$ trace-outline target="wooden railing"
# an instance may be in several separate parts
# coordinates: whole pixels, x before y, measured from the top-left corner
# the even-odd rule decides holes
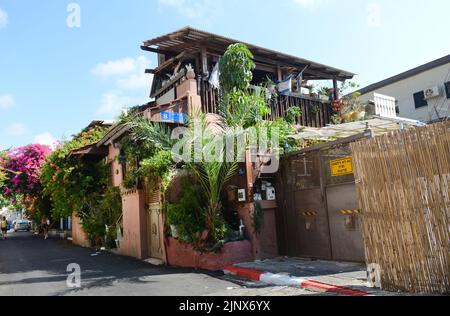
[[[278,118],[285,118],[288,113],[288,109],[292,107],[297,107],[301,109],[301,114],[296,123],[303,126],[312,127],[324,127],[331,122],[332,109],[331,108],[331,102],[305,96],[295,96],[279,95],[276,99],[272,101],[270,105],[271,113],[267,118],[269,120],[274,120]],[[211,85],[206,81],[201,81],[199,91],[202,103],[202,110],[206,113],[217,113],[217,107],[218,97],[217,90],[213,89]]]
[[[279,95],[277,99],[270,104],[271,112],[269,119],[285,118],[288,113],[288,109],[292,107],[298,107],[301,111],[301,116],[298,118],[296,123],[303,126],[312,127],[323,127],[330,123],[332,113],[331,106],[331,102],[305,96],[298,97],[296,96]]]

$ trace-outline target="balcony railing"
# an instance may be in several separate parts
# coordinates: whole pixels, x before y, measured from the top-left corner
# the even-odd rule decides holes
[[[278,118],[286,118],[289,108],[294,107],[298,107],[301,111],[301,116],[298,118],[296,124],[309,127],[323,127],[330,123],[332,114],[331,105],[331,101],[325,101],[320,99],[307,96],[280,95],[270,103],[271,114],[265,119],[274,120]],[[217,113],[217,107],[218,97],[217,90],[213,89],[209,83],[205,81],[201,81],[200,92],[202,104],[202,110],[207,113]]]

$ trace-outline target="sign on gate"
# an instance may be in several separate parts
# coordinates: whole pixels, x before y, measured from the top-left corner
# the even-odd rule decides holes
[[[353,174],[353,170],[352,157],[347,157],[345,158],[333,160],[330,161],[331,174],[333,177],[342,176],[346,175]]]

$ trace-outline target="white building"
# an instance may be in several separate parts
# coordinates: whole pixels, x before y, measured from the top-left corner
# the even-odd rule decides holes
[[[397,100],[398,114],[401,117],[417,120],[424,122],[431,122],[450,117],[450,54],[444,57],[413,69],[371,85],[360,90],[362,102],[367,102],[374,99],[374,93],[392,96]]]

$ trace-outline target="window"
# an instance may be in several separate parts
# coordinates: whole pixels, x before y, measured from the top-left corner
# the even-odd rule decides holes
[[[450,81],[445,83],[445,87],[446,95],[447,99],[450,99]]]
[[[414,98],[415,106],[416,109],[423,107],[428,106],[428,104],[426,100],[425,99],[424,91],[422,91],[414,94]]]

